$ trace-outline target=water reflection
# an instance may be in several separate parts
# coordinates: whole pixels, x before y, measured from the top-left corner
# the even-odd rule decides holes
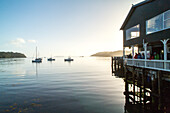
[[[36,76],[38,79],[38,63],[36,63]]]
[[[43,64],[41,63],[33,63],[34,71],[35,76],[36,74],[36,78],[38,78],[40,66]]]
[[[63,62],[64,58],[57,58],[57,61],[51,63],[44,61],[41,63],[32,63],[30,59],[26,59],[21,63],[16,64],[12,65],[0,65],[0,69],[5,69],[5,72],[0,72],[0,113],[4,113],[8,112],[15,113],[21,112],[30,113],[54,113],[56,112],[67,113],[122,113],[124,110],[124,105],[125,99],[123,94],[124,88],[124,83],[122,79],[111,76],[110,65],[109,59],[105,60],[88,57],[88,58],[84,57],[82,58],[75,58],[74,63],[73,61],[69,67],[67,62]],[[16,68],[22,71],[17,71],[17,74],[11,72],[15,72]],[[15,76],[18,74],[24,74],[24,76]]]
[[[25,58],[0,58],[0,65],[9,65],[22,64],[25,60]]]

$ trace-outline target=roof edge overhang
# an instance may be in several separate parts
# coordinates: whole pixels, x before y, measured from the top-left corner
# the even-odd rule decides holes
[[[129,19],[133,13],[136,8],[151,2],[155,0],[146,0],[137,4],[133,5],[132,6],[127,16],[120,29],[121,30],[123,30]]]

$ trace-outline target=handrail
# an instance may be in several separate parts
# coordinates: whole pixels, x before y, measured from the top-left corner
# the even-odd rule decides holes
[[[146,61],[157,62],[169,62],[170,64],[170,60],[165,60],[167,61],[161,60],[151,60],[147,59]],[[145,61],[145,59],[135,59],[125,58],[125,60],[138,61]]]
[[[148,60],[142,59],[138,59],[124,58],[124,60],[127,65],[139,67],[153,69],[166,71],[170,71],[170,60],[165,60],[167,61],[163,60],[152,60],[146,59]]]

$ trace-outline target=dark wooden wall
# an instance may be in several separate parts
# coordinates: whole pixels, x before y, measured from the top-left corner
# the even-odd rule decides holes
[[[164,12],[168,10],[170,10],[170,0],[155,0],[151,2],[135,8],[134,12],[133,12],[128,21],[124,27],[123,29],[124,39],[124,46],[127,47],[133,45],[142,44],[144,38],[147,42],[151,42],[160,41],[160,40],[170,38],[170,28],[165,30],[149,34],[150,35],[146,35],[146,21]],[[129,40],[126,40],[126,33],[125,31],[130,28],[138,24],[139,24],[140,24],[140,37]]]

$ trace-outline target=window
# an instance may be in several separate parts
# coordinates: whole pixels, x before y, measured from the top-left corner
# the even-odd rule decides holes
[[[170,28],[170,10],[168,10],[168,11],[164,13],[164,28],[167,29],[165,28]]]
[[[159,15],[155,17],[151,18],[151,19],[146,21],[146,34],[148,34],[163,30],[169,28],[170,28],[170,10],[166,11],[166,12]]]
[[[135,38],[140,36],[140,28],[139,24],[126,30],[126,38],[127,40]]]

